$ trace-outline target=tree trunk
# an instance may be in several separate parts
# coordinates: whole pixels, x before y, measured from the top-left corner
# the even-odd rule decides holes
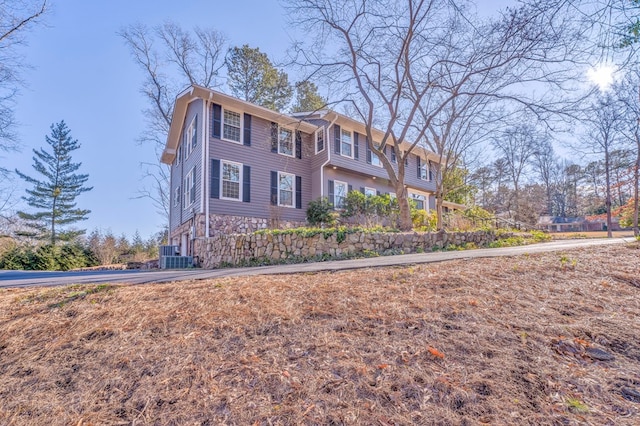
[[[437,226],[437,230],[439,231],[443,231],[444,229],[443,214],[443,202],[442,191],[437,189],[436,194],[436,210]]]
[[[612,206],[611,197],[611,182],[610,173],[609,154],[608,149],[605,149],[605,168],[606,190],[606,203],[605,201],[606,209],[607,235],[607,238],[612,238],[612,231],[611,229],[612,225],[611,204]]]
[[[411,216],[411,210],[409,205],[408,192],[405,186],[404,187],[403,179],[399,179],[396,185],[396,196],[400,211],[400,216],[398,222],[398,226],[401,231],[411,231],[413,228],[413,224]]]

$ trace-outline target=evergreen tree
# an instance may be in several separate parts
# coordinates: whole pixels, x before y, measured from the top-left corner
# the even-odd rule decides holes
[[[228,53],[227,60],[228,85],[233,95],[246,101],[254,103],[276,111],[282,111],[290,102],[293,92],[286,73],[275,68],[268,56],[257,48],[251,48],[247,45],[231,48]]]
[[[76,207],[75,197],[93,188],[84,185],[88,179],[88,175],[76,173],[82,163],[71,163],[71,153],[80,147],[79,142],[71,137],[70,132],[63,120],[61,122],[51,126],[51,136],[46,136],[46,142],[50,145],[52,153],[44,149],[34,150],[33,167],[38,174],[43,176],[41,180],[25,175],[16,169],[16,174],[34,187],[26,190],[28,196],[23,197],[27,204],[35,209],[36,213],[18,212],[19,217],[25,220],[29,226],[35,230],[34,236],[43,239],[48,239],[53,246],[59,241],[68,241],[84,233],[84,230],[64,230],[65,226],[87,219],[90,210],[80,209]]]
[[[293,112],[311,112],[319,110],[327,106],[327,100],[319,94],[317,86],[312,82],[305,80],[296,83],[295,87],[296,93],[296,102],[292,109]]]

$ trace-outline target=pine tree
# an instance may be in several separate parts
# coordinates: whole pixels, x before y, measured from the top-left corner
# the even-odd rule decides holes
[[[41,239],[48,239],[53,246],[59,241],[69,241],[82,234],[86,230],[64,230],[65,226],[87,219],[90,210],[76,208],[76,196],[93,189],[84,185],[88,179],[88,175],[75,173],[82,163],[71,163],[71,152],[81,147],[79,142],[71,137],[70,132],[64,121],[51,125],[51,136],[46,136],[46,142],[50,145],[52,153],[44,149],[34,150],[33,167],[36,172],[43,176],[41,180],[25,175],[16,169],[16,174],[34,187],[26,190],[28,196],[22,197],[29,205],[35,209],[36,213],[18,212],[19,217],[27,221],[28,225],[35,230],[34,236]]]
[[[228,85],[233,95],[246,101],[254,103],[276,111],[282,111],[290,102],[293,92],[286,73],[275,68],[268,56],[257,48],[252,48],[247,45],[236,47],[230,49],[227,56]]]
[[[292,109],[292,112],[312,112],[320,110],[327,106],[327,100],[319,94],[317,85],[310,81],[306,80],[295,83],[296,99],[295,104]]]

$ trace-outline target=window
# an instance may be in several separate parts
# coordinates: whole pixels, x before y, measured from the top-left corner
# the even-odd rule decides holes
[[[425,180],[429,180],[429,177],[427,172],[428,164],[427,162],[420,164],[420,170],[419,168],[420,176],[419,174],[420,179]]]
[[[364,191],[364,195],[367,197],[372,196],[376,196],[377,194],[377,193],[376,189],[367,187],[365,187]]]
[[[292,174],[278,172],[278,205],[288,207],[294,207],[295,180],[295,176]]]
[[[197,116],[193,118],[193,119],[189,125],[185,130],[183,137],[184,155],[184,159],[186,160],[197,144]]]
[[[414,194],[410,194],[410,198],[412,199],[415,204],[416,209],[421,210],[425,210],[426,195]]]
[[[230,110],[224,109],[223,120],[223,130],[222,135],[223,139],[239,143],[241,142],[241,114]]]
[[[375,154],[372,150],[371,155],[371,164],[380,167],[382,167],[382,164],[377,154]],[[379,149],[379,144],[375,144],[376,149]]]
[[[320,129],[315,132],[316,145],[316,154],[323,151],[324,149],[324,129]]]
[[[195,172],[195,168],[194,166],[185,177],[183,186],[184,190],[183,195],[184,204],[183,205],[184,209],[190,207],[195,201],[195,178],[194,180]]]
[[[349,157],[353,157],[353,138],[351,132],[343,129],[341,129],[341,140],[340,138],[341,146],[341,155]]]
[[[279,127],[278,148],[278,153],[289,156],[294,156],[293,131],[287,128]]]
[[[221,184],[222,185],[221,198],[235,200],[241,200],[241,175],[242,165],[237,163],[221,161],[222,165]]]
[[[173,206],[175,207],[179,207],[180,205],[180,186],[178,185],[174,190],[174,195]]]
[[[335,208],[343,208],[344,204],[348,191],[348,183],[339,181],[334,181],[334,204],[333,202]]]

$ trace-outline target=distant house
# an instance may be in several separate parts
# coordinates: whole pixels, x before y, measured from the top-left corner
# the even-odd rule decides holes
[[[582,217],[569,217],[547,216],[540,216],[538,223],[538,227],[550,232],[577,232],[600,231],[606,229],[606,220],[604,224],[601,220],[595,220]]]
[[[307,205],[312,200],[325,196],[339,209],[348,192],[354,190],[373,195],[394,192],[379,158],[368,148],[364,124],[330,110],[290,115],[282,114],[219,92],[194,85],[181,93],[176,100],[168,138],[160,161],[170,166],[170,243],[180,246],[181,255],[196,255],[194,241],[222,233],[242,233],[270,227],[297,226],[305,223]],[[410,155],[406,163],[405,183],[418,208],[428,210],[435,207],[435,189],[434,174],[438,171],[438,156],[421,149]],[[393,163],[405,145],[385,147],[389,157]],[[383,133],[375,130],[374,137],[382,139]]]

